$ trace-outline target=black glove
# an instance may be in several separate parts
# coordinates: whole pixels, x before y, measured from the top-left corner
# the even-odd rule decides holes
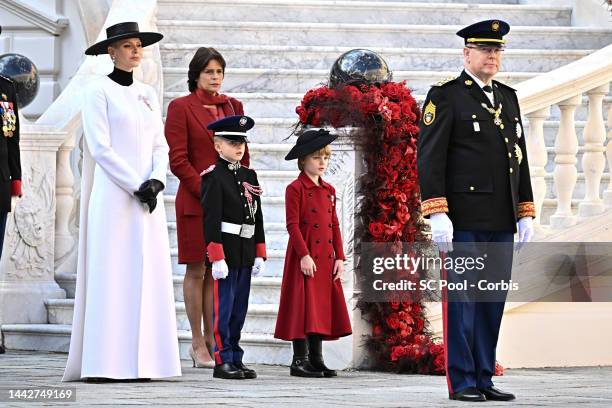
[[[146,203],[149,208],[149,213],[152,213],[156,207],[157,203],[157,198],[153,198],[147,201],[146,202]]]
[[[139,198],[140,201],[147,204],[150,200],[155,199],[158,193],[164,190],[164,185],[161,181],[154,179],[149,179],[141,184],[138,191],[134,192],[134,195]]]

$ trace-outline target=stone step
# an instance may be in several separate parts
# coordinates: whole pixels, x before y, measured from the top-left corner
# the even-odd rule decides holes
[[[276,93],[254,92],[252,93],[230,93],[229,95],[239,99],[244,105],[245,113],[252,117],[279,118],[298,120],[295,110],[299,105],[305,93]],[[588,99],[585,94],[583,97],[583,104],[576,109],[575,120],[582,121],[586,120],[587,114],[586,103]],[[180,92],[164,92],[164,103],[166,108],[169,101],[177,97],[182,96],[186,93]],[[608,110],[612,103],[612,96],[609,95],[604,98],[604,118],[607,117]],[[559,110],[557,106],[551,106],[551,115],[547,120],[558,120],[559,116]],[[422,104],[425,98],[425,94],[415,94],[413,95],[419,104]]]
[[[283,272],[285,255],[285,249],[267,249],[267,257],[265,265],[265,270],[262,276],[265,277],[281,277]],[[170,251],[173,275],[185,275],[185,265],[178,264],[178,248],[170,248]],[[284,204],[283,202],[282,218],[284,219]],[[278,213],[274,215],[278,218]]]
[[[359,43],[361,48],[419,46],[423,48],[445,48],[452,47],[460,49],[464,43],[455,33],[464,25],[433,25],[320,23],[276,22],[248,22],[240,21],[232,23],[232,36],[227,36],[227,22],[203,20],[161,20],[157,22],[158,29],[165,34],[166,41],[173,43],[192,43],[201,37],[214,44],[227,44],[229,38],[234,44],[271,45],[302,45],[347,46]],[[512,48],[525,48],[536,49],[542,46],[542,39],[546,38],[547,47],[551,49],[565,48],[574,49],[598,49],[609,45],[612,34],[612,29],[588,27],[545,27],[515,26],[506,38]]]
[[[251,291],[249,301],[250,304],[268,304],[278,302],[282,277],[261,277],[252,278],[251,285]],[[56,281],[60,287],[66,291],[66,297],[73,300],[75,296],[76,274],[61,274],[56,276]],[[173,284],[175,300],[180,302],[184,301],[183,292],[183,275],[173,275]]]
[[[277,196],[285,194],[285,187],[299,175],[299,171],[296,167],[294,170],[278,170],[256,169],[258,180],[263,189],[264,196]],[[166,187],[163,194],[175,195],[178,188],[178,178],[168,170]],[[268,161],[278,157],[274,154],[272,157],[267,156]],[[259,151],[257,154],[261,154]]]
[[[286,250],[287,234],[286,225],[283,223],[269,223],[265,224],[266,242],[266,247],[270,249]],[[175,222],[168,222],[168,230],[171,248],[177,248],[176,224]]]
[[[6,324],[1,326],[4,339],[4,344],[7,350],[45,351],[67,353],[69,349],[71,325],[47,324]],[[244,362],[254,364],[289,364],[291,360],[291,343],[273,338],[271,334],[257,334],[242,332],[240,345],[245,349]],[[180,347],[180,355],[182,359],[189,360],[188,351],[191,344],[191,331],[177,330],[177,334]]]
[[[262,202],[264,218],[264,224],[271,223],[285,222],[284,209],[284,193],[283,196],[266,196],[262,197]],[[175,196],[168,195],[164,195],[164,202],[166,211],[167,221],[172,222],[176,221],[175,206]]]
[[[364,47],[356,43],[349,47],[331,46],[275,45],[229,45],[208,43],[202,44],[162,43],[161,48],[162,63],[164,67],[187,67],[198,47],[215,47],[223,56],[227,63],[226,81],[230,79],[230,70],[235,67],[269,69],[273,67],[279,69],[318,69],[328,71],[341,54],[352,49]],[[464,67],[460,48],[393,48],[381,46],[372,48],[384,58],[391,70],[422,70],[459,72]],[[508,48],[503,53],[503,71],[534,72],[547,72],[567,64],[590,54],[594,50],[554,49],[524,49]],[[180,91],[187,89],[185,76]]]
[[[517,4],[520,0],[435,0],[436,3],[456,3],[465,4],[463,3],[472,4]],[[412,3],[422,3],[424,0],[376,0],[379,2],[389,2]],[[364,1],[362,0],[344,0],[349,2],[356,1]]]
[[[304,93],[310,89],[327,83],[329,76],[329,70],[301,69],[228,68],[223,85],[224,92],[231,93],[266,92],[295,93]],[[447,78],[457,75],[457,71],[429,71],[394,71],[393,80],[398,82],[405,80],[413,93],[418,94],[427,94],[432,84]],[[179,92],[185,89],[185,79],[187,75],[187,67],[169,67],[163,69],[164,75],[164,87],[166,92]],[[531,72],[500,72],[495,78],[501,82],[512,85],[532,78],[540,74]]]
[[[563,6],[479,4],[448,4],[432,2],[411,3],[367,1],[323,1],[301,0],[282,1],[270,0],[233,0],[228,8],[228,1],[220,0],[207,0],[204,6],[200,0],[161,0],[157,15],[159,20],[206,20],[232,22],[244,20],[261,22],[281,21],[328,23],[343,23],[358,22],[362,24],[378,23],[383,24],[434,24],[445,25],[450,24],[467,25],[480,20],[490,19],[492,15],[513,25],[532,26],[558,26],[571,25],[571,7]]]
[[[276,322],[276,318],[278,311],[278,298],[275,303],[265,304],[250,304],[248,310],[243,331],[253,333],[273,334]],[[49,324],[71,325],[73,320],[74,308],[74,299],[49,299],[44,302],[47,308],[48,320]],[[175,305],[176,310],[177,330],[191,330],[185,309],[185,304],[181,301],[177,301]]]
[[[463,3],[472,4],[518,4],[520,0],[435,0],[436,3],[456,3],[465,4]],[[412,3],[422,3],[424,0],[376,0],[382,2],[389,2]],[[349,2],[354,1],[364,1],[362,0],[344,0]]]

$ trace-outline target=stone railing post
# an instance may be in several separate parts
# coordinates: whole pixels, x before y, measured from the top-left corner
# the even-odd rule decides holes
[[[582,103],[582,94],[558,103],[561,113],[559,129],[555,143],[555,150],[554,187],[557,199],[557,207],[556,211],[550,218],[550,225],[554,228],[561,228],[571,226],[576,224],[577,218],[573,215],[571,206],[572,202],[572,197],[576,184],[578,172],[576,166],[577,161],[578,143],[575,127],[574,117],[576,108]]]
[[[612,104],[611,104],[608,111],[607,120],[607,125],[608,127],[606,153],[609,173],[612,168]],[[608,186],[606,190],[603,194],[604,203],[606,208],[612,208],[612,178],[611,176]]]
[[[548,159],[544,136],[544,120],[550,116],[550,106],[533,112],[526,115],[529,120],[529,130],[526,141],[529,157],[530,172],[536,213],[536,223],[540,222],[543,204],[546,193],[546,183],[545,178],[546,174],[545,167]]]
[[[59,148],[57,156],[56,195],[55,234],[55,273],[76,273],[76,259],[75,246],[78,239],[70,229],[71,217],[74,209],[75,201],[73,196],[75,179],[72,171],[71,160],[71,154],[75,146],[75,137],[74,133],[70,133]],[[73,262],[69,262],[70,258]]]
[[[607,84],[593,89],[587,92],[589,100],[588,109],[588,116],[584,131],[584,154],[582,160],[582,164],[585,180],[585,198],[579,205],[579,216],[591,216],[599,214],[604,211],[604,206],[603,201],[600,197],[600,186],[601,180],[605,166],[604,145],[606,138],[605,126],[603,118],[603,97],[609,93],[609,84]]]

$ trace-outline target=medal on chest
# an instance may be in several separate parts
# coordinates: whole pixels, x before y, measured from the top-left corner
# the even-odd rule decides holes
[[[5,137],[12,137],[13,133],[16,129],[16,123],[17,119],[16,115],[14,111],[14,106],[13,102],[4,101],[0,101],[0,115],[2,122],[2,132]],[[3,100],[5,96],[3,93]]]
[[[500,128],[502,131],[505,127],[501,119],[502,105],[500,102],[498,109],[489,108],[485,103],[481,103],[481,106],[493,116],[493,120],[494,124]]]

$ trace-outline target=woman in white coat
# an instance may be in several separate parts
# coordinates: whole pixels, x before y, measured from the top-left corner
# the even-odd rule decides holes
[[[115,65],[114,72],[95,81],[86,92],[82,113],[85,143],[82,180],[79,249],[74,315],[69,355],[63,381],[145,379],[177,376],[181,375],[168,235],[162,194],[168,163],[168,147],[163,133],[162,116],[156,93],[152,88],[132,78],[132,70],[140,64],[142,48],[162,40],[160,33],[140,32],[136,23],[121,23],[107,28],[107,38],[86,50],[87,55],[109,54]]]

